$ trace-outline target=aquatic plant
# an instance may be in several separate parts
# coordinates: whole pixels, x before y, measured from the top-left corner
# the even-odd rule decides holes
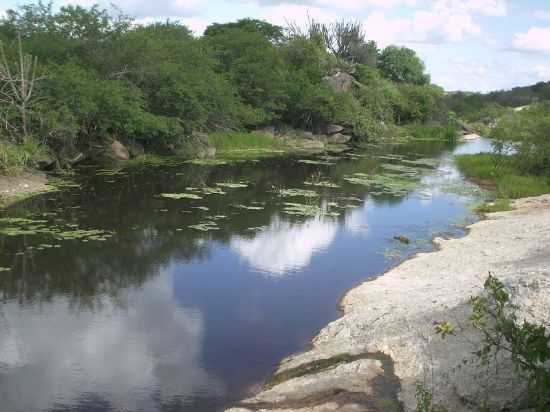
[[[163,193],[159,196],[166,198],[173,199],[188,199],[199,200],[204,199],[200,196],[195,194],[189,193]]]

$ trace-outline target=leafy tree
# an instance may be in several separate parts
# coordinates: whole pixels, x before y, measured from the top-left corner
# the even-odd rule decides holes
[[[282,40],[284,36],[283,33],[283,28],[279,26],[273,25],[265,21],[256,19],[244,18],[246,19],[241,19],[236,22],[228,23],[214,23],[207,27],[204,33],[205,36],[210,37],[223,34],[228,31],[230,32],[236,29],[251,33],[256,33],[261,35],[266,39],[272,42],[278,42]]]
[[[379,66],[384,76],[393,81],[400,83],[404,83],[418,85],[424,85],[429,83],[430,79],[429,75],[425,74],[425,66],[414,50],[405,47],[391,46],[387,46],[382,52],[379,58]]]

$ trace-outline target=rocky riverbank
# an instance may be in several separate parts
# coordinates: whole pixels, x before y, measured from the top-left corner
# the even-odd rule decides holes
[[[370,411],[374,410],[389,411],[399,408],[391,398],[382,396],[378,390],[381,382],[389,382],[394,373],[399,379],[399,399],[407,412],[416,409],[415,389],[420,382],[434,394],[434,402],[442,405],[450,412],[475,411],[484,404],[494,410],[518,404],[524,392],[525,382],[506,356],[499,356],[491,365],[481,366],[473,352],[479,350],[481,336],[470,325],[470,297],[481,293],[483,283],[490,271],[508,286],[518,307],[518,318],[550,326],[550,194],[515,201],[515,210],[488,215],[487,219],[471,225],[467,236],[452,240],[435,239],[438,251],[418,255],[372,281],[368,281],[348,292],[341,302],[343,316],[326,327],[315,337],[309,351],[285,359],[262,391],[227,412],[276,411],[281,412]],[[434,324],[447,320],[456,326],[455,335],[442,339],[435,331]],[[382,353],[394,360],[392,365],[380,361],[373,353]]]
[[[0,206],[5,206],[30,196],[52,190],[47,184],[47,178],[43,173],[35,172],[28,172],[17,176],[0,176]]]

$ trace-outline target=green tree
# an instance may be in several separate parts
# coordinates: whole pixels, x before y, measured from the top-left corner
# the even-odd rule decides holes
[[[430,77],[425,72],[425,66],[414,50],[404,47],[392,46],[388,46],[381,52],[379,59],[379,66],[384,76],[391,80],[399,83],[403,83],[419,85],[424,85],[430,83]]]

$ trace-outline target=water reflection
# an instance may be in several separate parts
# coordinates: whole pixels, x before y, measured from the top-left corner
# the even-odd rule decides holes
[[[204,321],[200,312],[179,307],[174,299],[170,276],[163,274],[143,284],[141,289],[128,289],[124,291],[124,305],[113,304],[112,299],[103,296],[101,310],[73,312],[67,311],[69,301],[61,296],[38,307],[22,307],[13,301],[3,305],[0,323],[0,393],[2,411],[30,412],[47,410],[54,407],[58,410],[73,409],[70,405],[90,402],[89,397],[99,398],[108,410],[154,410],[164,403],[183,402],[194,394],[207,391],[216,396],[225,393],[222,382],[206,372],[200,364],[204,327]]]
[[[238,236],[233,237],[230,242],[231,248],[239,253],[254,269],[272,276],[283,276],[289,272],[295,271],[308,265],[314,254],[328,247],[334,240],[339,224],[333,219],[320,217],[316,217],[300,223],[293,223],[276,216],[268,227],[260,231],[251,239]]]
[[[331,166],[301,163],[289,157],[210,168],[184,165],[121,173],[107,178],[90,171],[77,175],[80,187],[38,198],[1,215],[44,220],[51,224],[111,231],[114,235],[105,241],[57,240],[46,234],[0,237],[0,267],[9,268],[0,275],[0,408],[2,412],[80,411],[103,412],[114,410],[216,412],[245,394],[247,388],[268,376],[277,360],[306,346],[314,332],[337,316],[336,303],[343,292],[368,277],[384,272],[392,262],[430,247],[429,238],[448,228],[454,220],[471,214],[464,206],[471,193],[455,192],[464,183],[449,157],[453,148],[439,142],[419,142],[406,146],[380,146],[354,156],[343,155]],[[407,175],[407,190],[386,190],[348,182],[344,177],[382,174]],[[225,189],[226,195],[210,194],[199,200],[163,199],[159,193],[183,193],[190,187],[215,187],[218,182],[249,182],[247,187]],[[280,214],[288,200],[340,212],[338,217]],[[310,199],[280,197],[277,188],[314,189],[319,195]],[[217,230],[203,232],[189,226],[215,220]],[[397,245],[392,236],[403,233],[413,240],[410,245]],[[314,179],[336,183],[336,187],[305,186]],[[387,251],[398,248],[400,255],[389,260]]]

